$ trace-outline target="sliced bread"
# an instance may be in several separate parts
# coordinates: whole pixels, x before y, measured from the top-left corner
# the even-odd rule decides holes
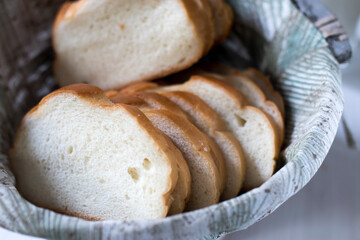
[[[214,41],[214,30],[209,18],[207,11],[198,7],[197,1],[191,0],[162,1],[152,0],[145,1],[139,0],[127,1],[99,0],[80,0],[76,2],[64,4],[56,18],[53,29],[53,46],[56,53],[56,59],[54,63],[54,70],[56,78],[60,86],[82,82],[93,84],[107,90],[124,86],[130,83],[162,77],[189,67],[198,61],[202,56],[208,52]]]
[[[256,83],[249,78],[238,70],[234,68],[224,65],[215,65],[213,64],[205,69],[216,73],[202,73],[205,75],[225,81],[233,86],[241,92],[245,96],[248,101],[249,105],[256,107],[260,109],[265,113],[274,121],[276,129],[278,133],[279,137],[279,144],[281,147],[284,136],[284,122],[283,117],[279,109],[275,103],[267,99],[263,91],[258,87]]]
[[[178,178],[177,184],[172,194],[173,201],[171,205],[169,210],[168,215],[172,215],[177,214],[183,212],[186,203],[189,200],[191,192],[191,177],[188,165],[183,157],[177,158]],[[115,103],[120,103],[135,106],[143,110],[149,109],[147,110],[154,109],[148,104],[152,100],[146,99],[143,94],[143,99],[139,97],[117,92],[118,91],[108,91],[106,94],[109,96],[111,101]],[[165,110],[169,109],[166,104],[156,105],[155,106],[154,101],[152,104],[155,109],[165,109]],[[153,94],[146,96],[155,96]]]
[[[154,92],[137,92],[131,95],[139,98],[143,100],[149,106],[142,106],[141,110],[145,107],[149,107],[153,109],[161,109],[170,111],[191,121],[191,120],[187,113],[182,110],[178,105],[171,101],[166,97]],[[222,193],[225,187],[226,179],[226,171],[225,162],[223,154],[218,145],[211,137],[204,135],[208,140],[211,149],[210,153],[211,153],[217,167],[219,171],[221,182],[220,192]],[[117,96],[122,95],[122,92]]]
[[[257,70],[253,68],[250,68],[243,71],[243,75],[244,74],[249,77],[252,81],[256,83],[259,88],[263,91],[266,96],[267,99],[275,103],[280,111],[283,117],[285,116],[285,108],[284,104],[283,99],[280,94],[280,93],[275,90],[268,77],[265,77],[262,73]]]
[[[203,76],[193,76],[191,79],[183,84],[166,87],[158,88],[157,91],[188,91],[197,95],[214,110],[223,120],[226,126],[236,137],[242,146],[246,162],[246,175],[243,189],[247,190],[258,186],[270,178],[274,171],[275,163],[279,152],[278,139],[274,124],[266,114],[257,108],[251,106],[247,106],[246,98],[237,90],[233,87],[225,82],[217,79]]]
[[[14,146],[10,152],[10,166],[16,178],[17,188],[24,197],[39,206],[71,215],[94,220],[117,219],[148,219],[165,217],[171,204],[171,195],[177,183],[178,175],[176,163],[182,155],[169,138],[155,127],[143,113],[135,107],[122,104],[114,104],[107,98],[102,90],[93,86],[82,84],[77,84],[55,91],[47,96],[25,116],[17,133]]]
[[[191,175],[191,196],[186,206],[186,210],[194,210],[215,204],[219,201],[221,184],[220,175],[212,156],[211,152],[211,147],[205,135],[186,119],[166,110],[144,110],[145,115],[151,120],[154,125],[168,136],[181,151],[189,167]]]
[[[220,149],[225,160],[226,177],[225,184],[225,188],[221,195],[221,200],[226,200],[237,196],[243,184],[245,173],[245,162],[243,153],[240,145],[237,139],[233,135],[233,134],[227,131],[225,125],[219,115],[197,96],[189,92],[179,91],[175,91],[171,92],[163,92],[162,94],[178,105],[182,110],[188,114],[192,123],[205,133],[215,140]]]

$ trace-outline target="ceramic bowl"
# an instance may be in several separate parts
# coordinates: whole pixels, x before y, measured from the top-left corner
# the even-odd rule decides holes
[[[51,63],[53,58],[50,45],[50,34],[52,20],[61,1],[49,1],[43,0],[29,1],[26,6],[17,1],[2,1],[0,25],[2,27],[0,60],[1,64],[0,87],[0,226],[20,233],[48,238],[66,239],[213,239],[224,233],[244,229],[267,216],[304,186],[314,175],[319,168],[329,150],[338,127],[343,105],[339,64],[349,59],[351,52],[343,30],[331,13],[317,1],[283,0],[229,0],[235,15],[234,27],[228,39],[210,53],[207,59],[221,61],[239,67],[253,66],[270,76],[276,88],[284,98],[286,109],[286,137],[276,173],[261,186],[230,200],[202,209],[173,216],[158,220],[126,221],[107,221],[93,222],[56,213],[33,205],[21,197],[14,185],[15,180],[8,167],[7,153],[12,142],[15,131],[24,113],[43,96],[56,87],[52,76]]]

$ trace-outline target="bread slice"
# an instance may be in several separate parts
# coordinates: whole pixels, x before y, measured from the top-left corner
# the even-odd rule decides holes
[[[165,217],[171,203],[171,195],[177,182],[178,174],[176,170],[176,163],[182,155],[169,138],[151,124],[142,112],[135,107],[119,104],[114,104],[108,100],[101,89],[90,85],[78,84],[55,91],[47,96],[25,116],[17,133],[14,146],[10,152],[10,164],[16,179],[17,188],[24,197],[36,205],[71,215],[94,220],[117,219],[148,219]]]
[[[144,108],[157,109],[161,109],[170,111],[174,113],[191,121],[190,116],[183,111],[178,105],[171,101],[166,97],[154,92],[136,92],[129,96],[132,97],[137,97],[144,101],[146,105],[140,104],[139,106],[138,101],[129,100],[134,102],[132,103],[126,102],[129,104],[135,105],[139,107],[143,110]],[[211,149],[210,153],[211,153],[219,172],[221,180],[221,184],[220,191],[222,193],[225,187],[226,179],[226,172],[225,161],[221,150],[216,142],[209,136],[204,136],[206,137]],[[112,97],[113,102],[119,102],[118,97],[122,98],[124,94],[120,93],[116,97]]]
[[[236,137],[239,141],[243,149],[246,162],[246,175],[243,189],[247,190],[258,186],[270,178],[274,171],[275,163],[279,152],[278,137],[273,124],[267,115],[260,110],[251,106],[245,106],[247,102],[243,95],[237,90],[230,85],[223,81],[203,76],[193,76],[190,80],[183,84],[160,88],[156,91],[188,91],[197,95],[214,110],[224,121],[226,126]]]
[[[265,77],[262,73],[257,70],[253,68],[249,68],[242,72],[244,74],[249,77],[252,81],[256,83],[259,88],[263,91],[266,96],[267,99],[275,103],[280,111],[283,117],[285,116],[285,109],[283,99],[280,94],[279,92],[275,91],[275,90],[268,77]]]
[[[174,103],[167,98],[154,92],[138,92],[129,96],[139,98],[147,104],[137,104],[140,102],[130,99],[122,102],[125,103],[135,105],[143,111],[154,109],[160,109],[168,111],[172,113],[176,114],[180,122],[185,120],[187,129],[196,129],[196,127],[186,120],[189,116],[184,112]],[[208,136],[203,133],[198,129],[193,133],[196,135],[201,135],[204,143],[205,141],[208,146],[206,148],[211,157],[211,161],[214,162],[219,175],[219,188],[217,189],[221,194],[223,191],[225,186],[226,176],[225,163],[223,158],[222,153],[217,144]],[[182,205],[177,203],[177,198],[176,196],[174,202],[170,209],[170,214],[178,213],[177,210],[181,210]],[[118,102],[117,97],[121,96],[122,100],[124,99],[124,94],[120,93],[116,96],[111,98],[112,101]],[[155,122],[152,123],[157,126]],[[177,189],[174,190],[177,192]]]
[[[225,125],[219,115],[200,98],[190,92],[178,91],[172,92],[164,92],[162,94],[178,105],[183,111],[187,113],[190,118],[190,121],[202,131],[208,135],[214,140],[220,148],[225,160],[226,178],[225,188],[221,195],[221,200],[226,200],[237,196],[243,184],[245,176],[245,162],[243,153],[240,145],[237,139],[233,135],[233,134],[227,131]]]
[[[249,105],[256,107],[262,110],[266,114],[268,115],[273,122],[279,137],[278,139],[279,141],[278,145],[281,146],[283,141],[284,135],[284,122],[283,117],[277,106],[271,101],[266,100],[266,98],[263,92],[255,83],[246,76],[240,72],[236,72],[235,74],[226,76],[222,76],[218,74],[214,74],[208,75],[214,78],[220,79],[225,81],[233,86],[237,89],[247,98]]]
[[[189,201],[186,206],[186,210],[194,210],[216,204],[219,200],[220,195],[221,181],[219,173],[212,156],[210,152],[211,148],[205,135],[186,119],[166,110],[144,110],[145,115],[151,120],[154,125],[168,136],[181,151],[189,167],[191,175],[191,196]]]
[[[168,215],[172,215],[177,214],[183,212],[186,203],[189,200],[191,192],[191,177],[189,169],[185,159],[181,157],[182,158],[177,158],[178,180],[172,195],[173,202],[172,203],[169,210]],[[171,109],[166,104],[162,103],[160,105],[156,105],[156,101],[151,101],[151,96],[152,96],[159,95],[155,93],[147,93],[142,95],[143,98],[138,97],[140,96],[129,95],[115,91],[108,91],[106,93],[110,100],[115,103],[119,103],[132,105],[144,110],[148,109],[149,110],[154,108],[157,109]],[[164,97],[160,95],[160,98],[164,98]],[[150,96],[150,97],[146,98],[146,96]],[[169,101],[168,99],[165,100]]]
[[[256,107],[260,109],[265,113],[274,121],[276,129],[278,133],[279,137],[279,145],[281,147],[284,136],[284,122],[283,117],[279,109],[275,103],[266,99],[264,92],[257,86],[258,85],[245,75],[235,68],[220,64],[212,64],[204,68],[213,73],[202,73],[202,74],[225,81],[233,86],[241,92],[245,96],[248,101],[249,105]]]
[[[54,70],[57,81],[62,86],[74,83],[84,82],[96,85],[106,90],[123,86],[133,82],[143,81],[162,77],[189,67],[198,61],[210,48],[214,41],[214,32],[213,25],[209,22],[207,13],[196,4],[197,1],[191,0],[160,1],[154,0],[143,1],[139,0],[128,1],[96,0],[80,0],[74,3],[66,3],[59,12],[56,18],[53,29],[53,44],[56,55],[56,59],[54,63]]]

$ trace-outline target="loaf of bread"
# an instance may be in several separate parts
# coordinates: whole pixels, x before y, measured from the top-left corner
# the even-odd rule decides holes
[[[55,91],[46,97],[25,116],[18,131],[14,145],[10,153],[10,162],[11,168],[16,178],[16,184],[19,191],[25,198],[37,205],[71,215],[93,220],[114,219],[145,219],[165,217],[172,202],[172,194],[178,180],[177,162],[184,161],[180,152],[168,137],[155,127],[141,111],[135,107],[122,104],[113,104],[99,88],[82,84],[77,84]]]

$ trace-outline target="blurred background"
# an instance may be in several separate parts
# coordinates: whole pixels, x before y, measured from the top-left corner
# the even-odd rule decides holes
[[[274,213],[245,230],[223,236],[220,240],[233,240],[237,239],[256,240],[280,240],[284,239],[299,240],[341,240],[360,240],[360,0],[321,0],[337,16],[345,28],[352,47],[353,55],[350,63],[342,66],[343,88],[345,102],[342,123],[339,127],[338,132],[331,149],[320,169],[311,181],[297,194],[278,208]]]
[[[324,239],[331,240],[360,240],[360,0],[322,0],[338,17],[346,30],[353,50],[353,56],[349,64],[343,65],[343,89],[345,101],[345,107],[343,115],[343,120],[331,149],[322,166],[312,180],[297,194],[278,208],[274,213],[245,230],[226,235],[219,239],[224,240],[246,239],[251,240],[280,240],[284,239],[299,240],[320,240]],[[14,233],[0,228],[0,239],[22,240],[39,239]]]

